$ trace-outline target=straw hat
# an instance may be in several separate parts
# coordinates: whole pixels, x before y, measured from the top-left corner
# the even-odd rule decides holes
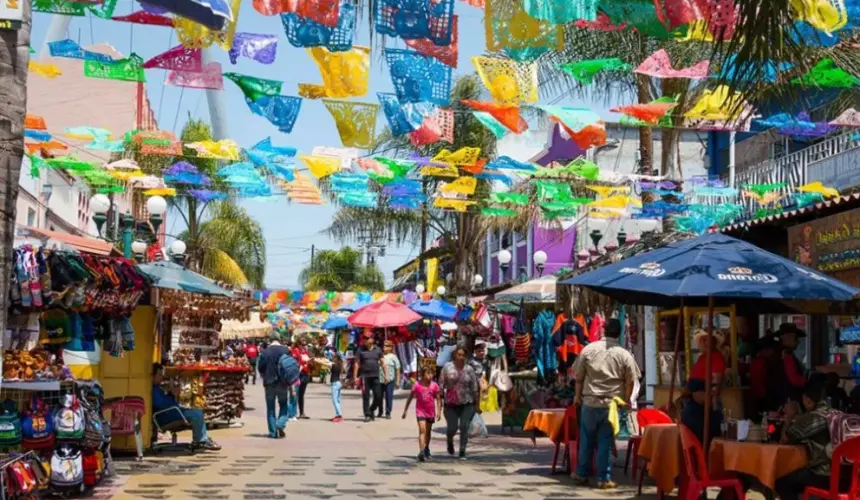
[[[694,342],[698,344],[699,342],[708,336],[708,332],[702,328],[696,330],[693,338]],[[716,347],[720,347],[724,342],[724,337],[723,333],[718,330],[713,330],[712,334],[715,341]]]

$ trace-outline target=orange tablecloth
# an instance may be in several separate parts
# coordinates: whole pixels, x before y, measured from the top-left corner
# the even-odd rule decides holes
[[[716,439],[712,442],[709,454],[709,468],[711,476],[715,478],[725,475],[726,470],[747,474],[756,477],[763,485],[773,489],[777,479],[806,466],[807,462],[806,450],[802,446],[797,446],[751,442],[742,442],[720,439]]]
[[[531,410],[528,415],[523,427],[524,431],[539,431],[547,435],[554,443],[558,443],[562,439],[562,435],[565,409],[553,409]]]
[[[677,424],[655,424],[645,428],[639,450],[639,455],[649,460],[648,473],[661,491],[667,494],[675,489],[675,481],[679,476],[683,459],[681,451],[679,428]]]

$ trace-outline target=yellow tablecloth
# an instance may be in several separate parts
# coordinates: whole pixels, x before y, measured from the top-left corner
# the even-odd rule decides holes
[[[680,432],[677,424],[654,424],[645,428],[638,454],[649,461],[648,468],[648,473],[661,491],[667,494],[675,489],[675,480],[679,477],[683,459],[680,442]]]
[[[717,478],[725,475],[726,471],[731,471],[747,474],[758,478],[763,485],[773,489],[777,479],[806,466],[808,462],[805,448],[798,446],[752,442],[743,442],[721,439],[714,439],[709,454],[709,470],[712,477]]]
[[[552,442],[557,443],[561,441],[563,437],[563,429],[565,409],[553,409],[531,410],[528,415],[523,427],[524,431],[539,431],[545,434],[550,438]]]

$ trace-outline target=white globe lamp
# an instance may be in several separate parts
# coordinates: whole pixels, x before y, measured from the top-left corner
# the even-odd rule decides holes
[[[533,259],[536,267],[539,273],[541,277],[546,263],[548,259],[548,256],[545,251],[541,250],[537,250],[533,255]]]
[[[437,288],[437,293],[440,297],[444,297],[445,294],[447,290],[445,286],[441,285]]]
[[[420,295],[421,293],[422,295],[425,291],[425,288],[423,284],[417,284],[415,288],[415,292]]]

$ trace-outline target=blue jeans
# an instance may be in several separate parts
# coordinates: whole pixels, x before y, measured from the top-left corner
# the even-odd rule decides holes
[[[611,469],[612,465],[610,459],[614,437],[614,433],[608,418],[608,408],[596,408],[583,405],[581,408],[578,459],[576,474],[583,479],[590,476],[592,469],[592,463],[595,447],[597,452],[595,475],[598,482],[605,482],[611,480]]]
[[[341,405],[340,401],[341,397],[342,384],[339,380],[331,383],[331,397],[335,412],[335,417],[341,417]]]
[[[158,424],[164,426],[175,421],[180,420],[183,416],[188,422],[192,429],[192,438],[193,442],[198,443],[208,441],[208,435],[203,411],[199,409],[179,408],[182,414],[181,417],[176,410],[167,411],[157,416]]]
[[[271,384],[265,386],[265,394],[267,417],[268,431],[270,437],[278,437],[278,429],[285,429],[288,418],[288,410],[289,388],[279,383]],[[276,420],[275,409],[276,399],[279,407],[277,419]]]
[[[384,400],[385,414],[390,416],[392,412],[395,388],[395,384],[393,381],[386,384],[382,384],[382,391],[384,396]],[[380,408],[380,412],[383,410]]]

